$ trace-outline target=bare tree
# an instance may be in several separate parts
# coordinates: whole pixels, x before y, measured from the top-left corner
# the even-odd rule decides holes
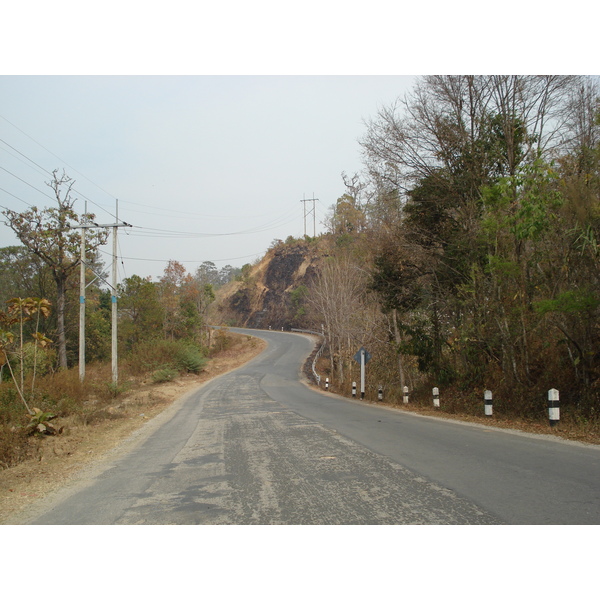
[[[590,78],[585,80],[578,86],[572,88],[568,105],[568,114],[566,122],[567,134],[565,145],[567,149],[578,162],[577,167],[580,173],[586,172],[594,162],[594,150],[600,143],[600,129],[599,125],[600,111],[600,80]]]
[[[332,367],[336,370],[338,380],[343,383],[345,376],[345,365],[373,328],[365,325],[367,321],[372,323],[371,307],[365,300],[367,288],[367,273],[356,266],[346,257],[331,257],[324,265],[311,285],[306,304],[312,309],[313,318],[324,325],[325,333],[329,348]]]
[[[80,263],[80,255],[79,251],[80,235],[78,231],[70,228],[71,224],[79,224],[85,221],[93,221],[94,214],[78,216],[73,207],[76,199],[71,195],[75,181],[63,173],[60,177],[55,169],[52,181],[46,184],[53,190],[57,206],[40,210],[36,207],[21,213],[7,209],[2,212],[7,219],[7,225],[12,229],[23,244],[50,267],[57,290],[57,303],[56,307],[59,368],[67,368],[67,359],[65,325],[65,308],[67,284]],[[98,246],[105,244],[108,233],[104,230],[90,230],[86,237],[86,258],[92,259]]]
[[[583,83],[583,78],[576,76],[461,76],[427,76],[418,82],[412,93],[388,107],[382,108],[375,119],[367,123],[367,132],[361,141],[366,164],[370,173],[387,182],[397,189],[402,189],[402,185],[445,171],[458,174],[467,168],[483,170],[480,176],[496,167],[499,159],[504,163],[503,168],[506,174],[513,175],[522,157],[518,152],[519,144],[524,143],[530,158],[557,149],[563,142],[561,135],[568,115],[567,106],[571,92]],[[494,147],[494,139],[502,138],[502,145]]]

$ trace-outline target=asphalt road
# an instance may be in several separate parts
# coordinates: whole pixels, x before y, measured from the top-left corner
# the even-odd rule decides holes
[[[248,332],[270,342],[267,350],[247,365],[205,384],[147,427],[126,453],[116,456],[81,483],[49,501],[31,524],[600,524],[600,448],[561,441],[551,436],[537,436],[419,416],[411,413],[346,399],[310,389],[300,381],[300,367],[315,343],[303,335],[266,331]]]

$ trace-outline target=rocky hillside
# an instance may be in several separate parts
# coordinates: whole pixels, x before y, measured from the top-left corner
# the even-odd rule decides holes
[[[303,326],[302,297],[309,282],[315,275],[322,256],[317,246],[304,241],[297,240],[293,242],[281,243],[270,249],[259,263],[253,266],[246,266],[239,281],[232,282],[219,290],[210,316],[212,322],[254,328],[288,329]]]

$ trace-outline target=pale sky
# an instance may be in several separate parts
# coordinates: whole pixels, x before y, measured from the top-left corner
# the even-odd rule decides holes
[[[158,277],[169,259],[179,260],[192,273],[202,261],[213,261],[219,269],[227,264],[238,266],[262,256],[274,239],[304,234],[304,199],[316,197],[317,234],[329,207],[345,192],[341,172],[352,174],[362,169],[358,139],[365,133],[365,121],[410,89],[415,79],[410,76],[1,76],[0,85],[0,205],[16,210],[52,205],[51,190],[45,185],[53,169],[62,169],[75,180],[78,213],[83,211],[85,199],[101,224],[113,223],[117,198],[119,219],[135,226],[119,230],[120,277],[134,275]],[[17,242],[10,228],[0,226],[0,247]],[[307,219],[307,233],[312,236],[314,223],[311,213]],[[101,249],[110,254],[111,243]]]

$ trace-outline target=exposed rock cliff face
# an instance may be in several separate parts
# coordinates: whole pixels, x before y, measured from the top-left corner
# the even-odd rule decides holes
[[[303,326],[301,304],[303,286],[307,286],[317,271],[319,260],[319,253],[305,242],[298,241],[292,244],[281,244],[269,250],[263,259],[248,272],[244,274],[241,281],[233,282],[219,290],[212,315],[212,320],[232,325],[259,328],[287,329]]]

